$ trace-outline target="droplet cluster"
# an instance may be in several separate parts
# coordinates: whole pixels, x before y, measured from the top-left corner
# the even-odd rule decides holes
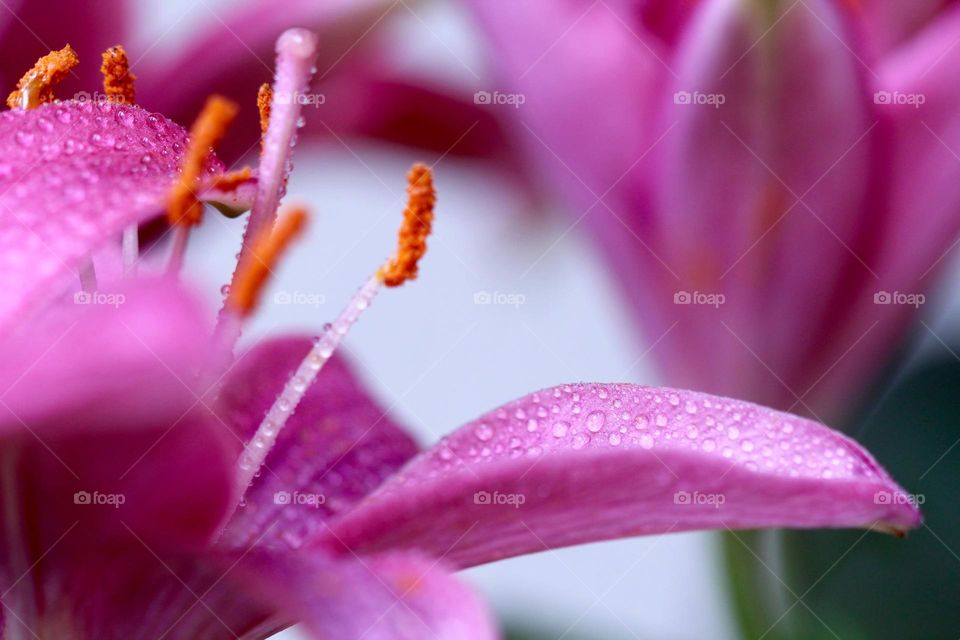
[[[857,444],[817,423],[748,403],[694,392],[630,385],[577,384],[557,387],[529,395],[484,416],[447,437],[420,461],[417,474],[427,468],[439,471],[459,466],[523,457],[532,458],[573,450],[596,449],[682,451],[711,458],[729,460],[730,464],[757,473],[806,478],[887,478]]]
[[[130,105],[71,101],[47,104],[32,110],[10,110],[0,114],[0,251],[0,277],[5,285],[0,291],[0,317],[16,310],[32,289],[40,287],[95,250],[104,237],[161,210],[166,192],[177,176],[188,137],[184,129],[164,117]],[[212,172],[222,171],[221,164],[210,162],[205,170]]]

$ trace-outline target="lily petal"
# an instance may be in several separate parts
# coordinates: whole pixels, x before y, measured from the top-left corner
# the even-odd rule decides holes
[[[672,295],[659,298],[675,320],[687,326],[664,339],[665,364],[682,384],[785,408],[822,372],[809,373],[804,367],[831,329],[850,277],[871,277],[870,268],[860,257],[870,193],[867,187],[874,168],[869,155],[878,143],[862,66],[853,54],[834,3],[824,0],[766,3],[762,13],[753,3],[712,0],[704,5],[679,51],[679,80],[664,101],[662,117],[676,126],[661,146],[657,199],[664,257],[677,273],[676,290],[724,295],[721,305],[676,305]],[[691,352],[707,354],[711,366],[682,355]],[[811,64],[822,71],[811,75]]]
[[[592,541],[635,535],[699,529],[774,527],[871,527],[899,531],[917,526],[921,518],[904,493],[863,449],[851,440],[815,422],[748,403],[693,392],[626,385],[579,384],[550,389],[521,398],[466,425],[417,458],[358,507],[331,525],[332,535],[316,543],[339,545],[355,553],[394,549],[412,549],[445,557],[460,568],[511,556]]]
[[[265,541],[295,547],[325,528],[324,522],[333,515],[348,510],[416,454],[417,448],[411,437],[371,400],[342,359],[334,357],[326,365],[288,423],[266,460],[264,469],[245,494],[245,504],[238,509],[224,536],[224,544],[240,548],[267,535]],[[287,337],[260,343],[237,361],[221,391],[218,412],[244,442],[250,440],[289,377],[310,350],[312,343],[308,337]]]
[[[372,640],[419,640],[423,638],[436,638],[464,640],[492,640],[500,637],[486,605],[468,588],[450,575],[444,563],[410,554],[395,554],[334,560],[312,554],[308,556],[284,556],[259,565],[252,574],[262,586],[291,618],[302,620],[311,636],[320,640],[328,638],[362,638]]]
[[[240,446],[220,424],[198,409],[200,390],[194,372],[213,355],[202,333],[203,317],[198,305],[171,282],[138,281],[136,285],[82,305],[50,311],[47,322],[2,340],[4,360],[0,374],[0,437],[3,441],[2,478],[4,512],[8,520],[2,535],[6,566],[20,566],[20,554],[42,553],[62,535],[61,547],[81,548],[90,541],[128,537],[130,529],[153,544],[172,547],[204,545],[226,516],[233,492],[233,464]]]
[[[11,110],[0,113],[0,282],[0,327],[7,326],[14,316],[38,301],[33,298],[59,277],[76,270],[78,263],[124,228],[157,214],[162,208],[166,192],[177,176],[187,139],[186,131],[166,118],[135,107],[103,103],[67,102],[26,110]],[[208,169],[211,173],[223,171],[219,161],[211,158]]]

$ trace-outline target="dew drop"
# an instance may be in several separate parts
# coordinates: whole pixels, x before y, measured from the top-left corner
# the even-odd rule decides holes
[[[488,423],[482,423],[476,427],[474,432],[475,432],[476,437],[482,441],[489,441],[493,436],[493,430]]]
[[[557,422],[553,425],[552,432],[555,438],[560,438],[564,437],[567,433],[569,428],[569,424],[565,422]]]
[[[594,411],[587,415],[586,419],[586,423],[588,430],[595,433],[601,430],[605,422],[605,413],[601,411]]]

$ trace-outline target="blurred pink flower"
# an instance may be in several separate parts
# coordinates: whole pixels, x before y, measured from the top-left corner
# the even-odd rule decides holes
[[[0,114],[0,148],[9,168],[0,174],[1,299],[0,418],[4,526],[0,535],[0,572],[6,636],[98,638],[161,637],[260,638],[299,620],[316,638],[493,638],[497,633],[483,603],[447,571],[530,552],[625,536],[687,530],[768,527],[867,527],[898,533],[917,526],[921,517],[908,496],[859,445],[821,424],[740,401],[693,392],[626,385],[573,384],[533,393],[477,419],[419,455],[412,439],[372,402],[333,351],[387,278],[378,271],[316,342],[300,336],[266,341],[234,360],[233,346],[248,310],[229,299],[212,334],[198,301],[170,270],[159,277],[120,271],[84,275],[96,254],[119,243],[118,234],[162,211],[170,188],[204,160],[205,143],[194,167],[184,144],[206,138],[198,126],[191,142],[177,125],[136,105],[67,101]],[[290,30],[278,40],[277,75],[247,229],[255,240],[270,232],[288,176],[299,107],[281,97],[307,84],[318,41],[308,31]],[[432,220],[433,191],[416,178],[430,172],[419,168],[412,175],[401,248],[421,256],[424,238],[414,233]],[[218,183],[223,166],[211,156],[190,190],[202,195]],[[247,238],[243,244],[238,267],[274,260]],[[175,265],[187,244],[174,243]]]
[[[590,227],[671,382],[814,415],[844,408],[888,359],[955,238],[960,224],[960,92],[951,74],[960,57],[960,8],[951,2],[804,0],[685,0],[524,2],[505,11],[495,3],[478,0],[469,3],[488,36],[504,91],[524,94],[522,106],[500,111],[513,117],[516,135],[574,215],[575,222]]]
[[[69,42],[86,61],[117,42],[127,46],[133,71],[138,77],[138,104],[180,122],[187,122],[200,110],[207,95],[215,92],[246,105],[259,83],[270,81],[273,40],[282,30],[302,24],[317,32],[324,44],[317,61],[316,102],[303,115],[314,124],[306,130],[310,136],[340,144],[349,135],[371,136],[436,152],[470,156],[497,156],[501,164],[512,161],[504,154],[506,144],[498,121],[467,98],[414,69],[400,68],[393,56],[387,27],[394,19],[419,11],[419,0],[401,3],[390,0],[287,0],[279,12],[274,0],[240,0],[224,4],[191,2],[162,33],[145,35],[134,27],[138,13],[145,10],[131,0],[47,0],[43,2],[8,1],[0,9],[0,82],[10,86],[38,57]],[[256,110],[242,109],[238,117],[240,135],[231,137],[220,153],[229,162],[256,149]],[[79,70],[64,82],[61,95],[72,95],[97,84],[96,67]]]

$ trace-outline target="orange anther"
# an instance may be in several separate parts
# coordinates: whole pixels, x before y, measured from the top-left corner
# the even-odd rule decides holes
[[[128,58],[124,49],[120,44],[106,50],[102,55],[102,61],[101,72],[103,76],[103,82],[104,92],[110,102],[130,104],[135,103],[135,91],[134,82],[137,78],[130,71]]]
[[[63,80],[70,71],[79,63],[79,59],[68,43],[63,49],[51,52],[45,56],[41,57],[33,67],[23,75],[14,91],[7,98],[7,107],[16,108],[31,109],[43,104],[54,100],[53,87]]]
[[[263,231],[255,241],[251,258],[245,262],[238,273],[230,292],[228,304],[240,317],[247,317],[256,306],[261,292],[279,260],[294,240],[302,234],[307,218],[306,210],[296,207],[284,215],[278,220],[274,229]]]
[[[195,190],[206,160],[214,146],[222,139],[229,125],[235,117],[238,109],[235,103],[221,96],[214,95],[208,98],[203,110],[191,128],[189,145],[184,157],[180,181],[173,187],[168,204],[168,220],[170,224],[191,225],[199,224],[202,212],[202,206],[197,197]]]
[[[431,170],[423,164],[415,164],[408,175],[408,203],[403,213],[403,220],[398,237],[398,245],[396,254],[382,266],[378,273],[379,278],[387,287],[395,287],[416,278],[419,260],[427,250],[426,239],[431,232],[436,199]]]

